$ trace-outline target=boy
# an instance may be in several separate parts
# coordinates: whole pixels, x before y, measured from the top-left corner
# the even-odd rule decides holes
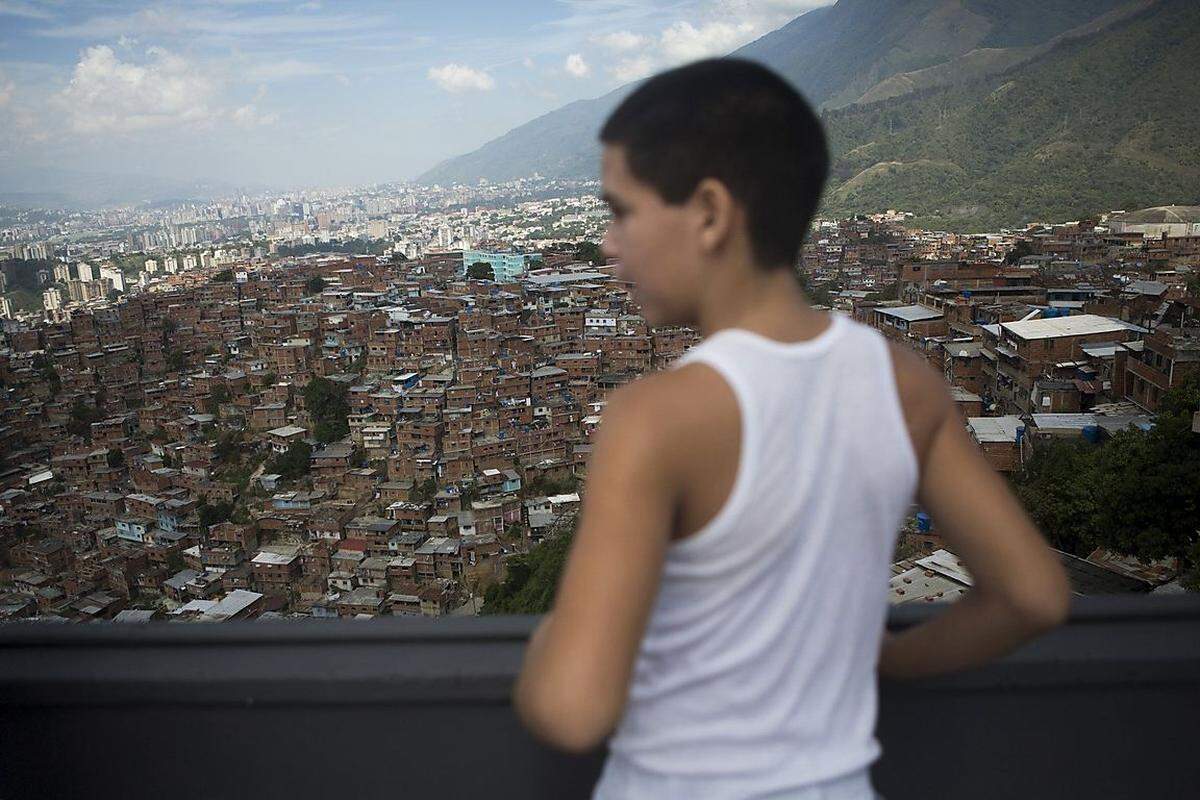
[[[867,768],[877,758],[875,672],[894,678],[926,676],[983,664],[1064,620],[1070,593],[1063,569],[1017,502],[969,440],[943,381],[921,358],[849,318],[815,311],[803,295],[792,270],[828,174],[828,153],[819,120],[800,96],[776,74],[751,62],[717,58],[666,72],[646,81],[615,110],[601,131],[603,187],[613,215],[604,243],[651,325],[692,325],[706,338],[667,370],[643,377],[609,395],[591,458],[582,512],[553,608],[532,636],[514,693],[515,710],[537,737],[566,751],[587,752],[610,736],[609,755],[595,797],[872,797]],[[897,529],[915,496],[974,576],[974,590],[930,622],[885,638],[887,570]]]

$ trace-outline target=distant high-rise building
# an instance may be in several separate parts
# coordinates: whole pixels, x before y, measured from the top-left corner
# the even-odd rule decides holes
[[[43,293],[43,308],[46,310],[56,310],[62,307],[62,295],[59,289],[55,288],[48,288]]]
[[[53,272],[53,278],[55,282],[60,282],[65,283],[70,280],[70,265],[63,263],[55,266]]]
[[[164,271],[171,274],[177,273],[179,268],[178,259],[174,256],[165,257],[163,264]]]
[[[125,285],[123,273],[120,268],[109,266],[102,266],[100,269],[100,279],[111,281],[113,288],[121,292],[125,292]]]
[[[200,258],[200,264],[202,268],[207,269],[212,267],[214,262],[213,253],[208,251],[206,251],[201,253]]]
[[[0,296],[0,318],[5,319],[11,319],[14,312],[12,304],[8,297],[4,296]]]
[[[188,254],[183,257],[182,264],[182,269],[184,272],[195,270],[197,265],[197,260],[194,254]]]
[[[46,243],[34,243],[26,245],[22,248],[21,258],[28,260],[39,259],[44,260],[48,258],[48,249]]]
[[[152,274],[156,273],[158,270],[158,262],[154,259],[146,259],[144,263],[144,268],[145,272]]]

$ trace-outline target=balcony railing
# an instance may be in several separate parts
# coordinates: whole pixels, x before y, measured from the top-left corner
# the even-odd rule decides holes
[[[587,798],[599,772],[604,753],[575,758],[544,749],[522,731],[509,706],[510,689],[535,617],[268,621],[216,624],[77,624],[13,623],[0,628],[0,798],[116,797],[137,798]],[[909,798],[1149,798],[1194,796],[1200,784],[1200,762],[1193,753],[1200,702],[1200,596],[1112,598],[1080,599],[1068,624],[992,666],[948,678],[882,686],[878,732],[885,754],[873,769],[876,786],[889,800]],[[937,612],[929,605],[894,609],[889,624],[902,628]]]

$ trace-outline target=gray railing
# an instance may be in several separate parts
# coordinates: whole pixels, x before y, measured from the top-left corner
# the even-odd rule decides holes
[[[586,798],[595,782],[604,753],[575,758],[544,749],[522,731],[509,706],[509,691],[536,617],[397,618],[143,625],[14,623],[0,626],[0,798],[118,797],[129,798]],[[1091,598],[1077,602],[1070,623],[990,667],[936,680],[882,686],[879,730],[885,753],[873,770],[876,786],[887,798],[1135,798],[1195,796],[1200,789],[1195,730],[1200,714],[1200,596]],[[925,606],[893,610],[890,625],[903,628],[936,611]]]

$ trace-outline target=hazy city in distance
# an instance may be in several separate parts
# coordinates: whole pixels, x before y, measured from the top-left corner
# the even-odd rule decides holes
[[[674,65],[725,53],[763,61],[798,85],[824,118],[833,152],[833,173],[795,272],[815,306],[870,324],[945,375],[967,431],[1058,550],[1077,594],[1176,594],[1200,588],[1194,476],[1200,473],[1200,141],[1191,111],[1200,103],[1200,7],[1180,0],[1048,0],[1038,5],[967,0],[731,0],[478,3],[240,2],[69,4],[16,0],[0,3],[0,620],[221,621],[252,618],[541,613],[586,490],[588,455],[610,391],[672,363],[701,338],[687,327],[651,327],[599,248],[610,216],[600,197],[597,127],[636,81]],[[972,578],[916,505],[899,532],[888,599],[894,604],[952,602],[969,590]]]

